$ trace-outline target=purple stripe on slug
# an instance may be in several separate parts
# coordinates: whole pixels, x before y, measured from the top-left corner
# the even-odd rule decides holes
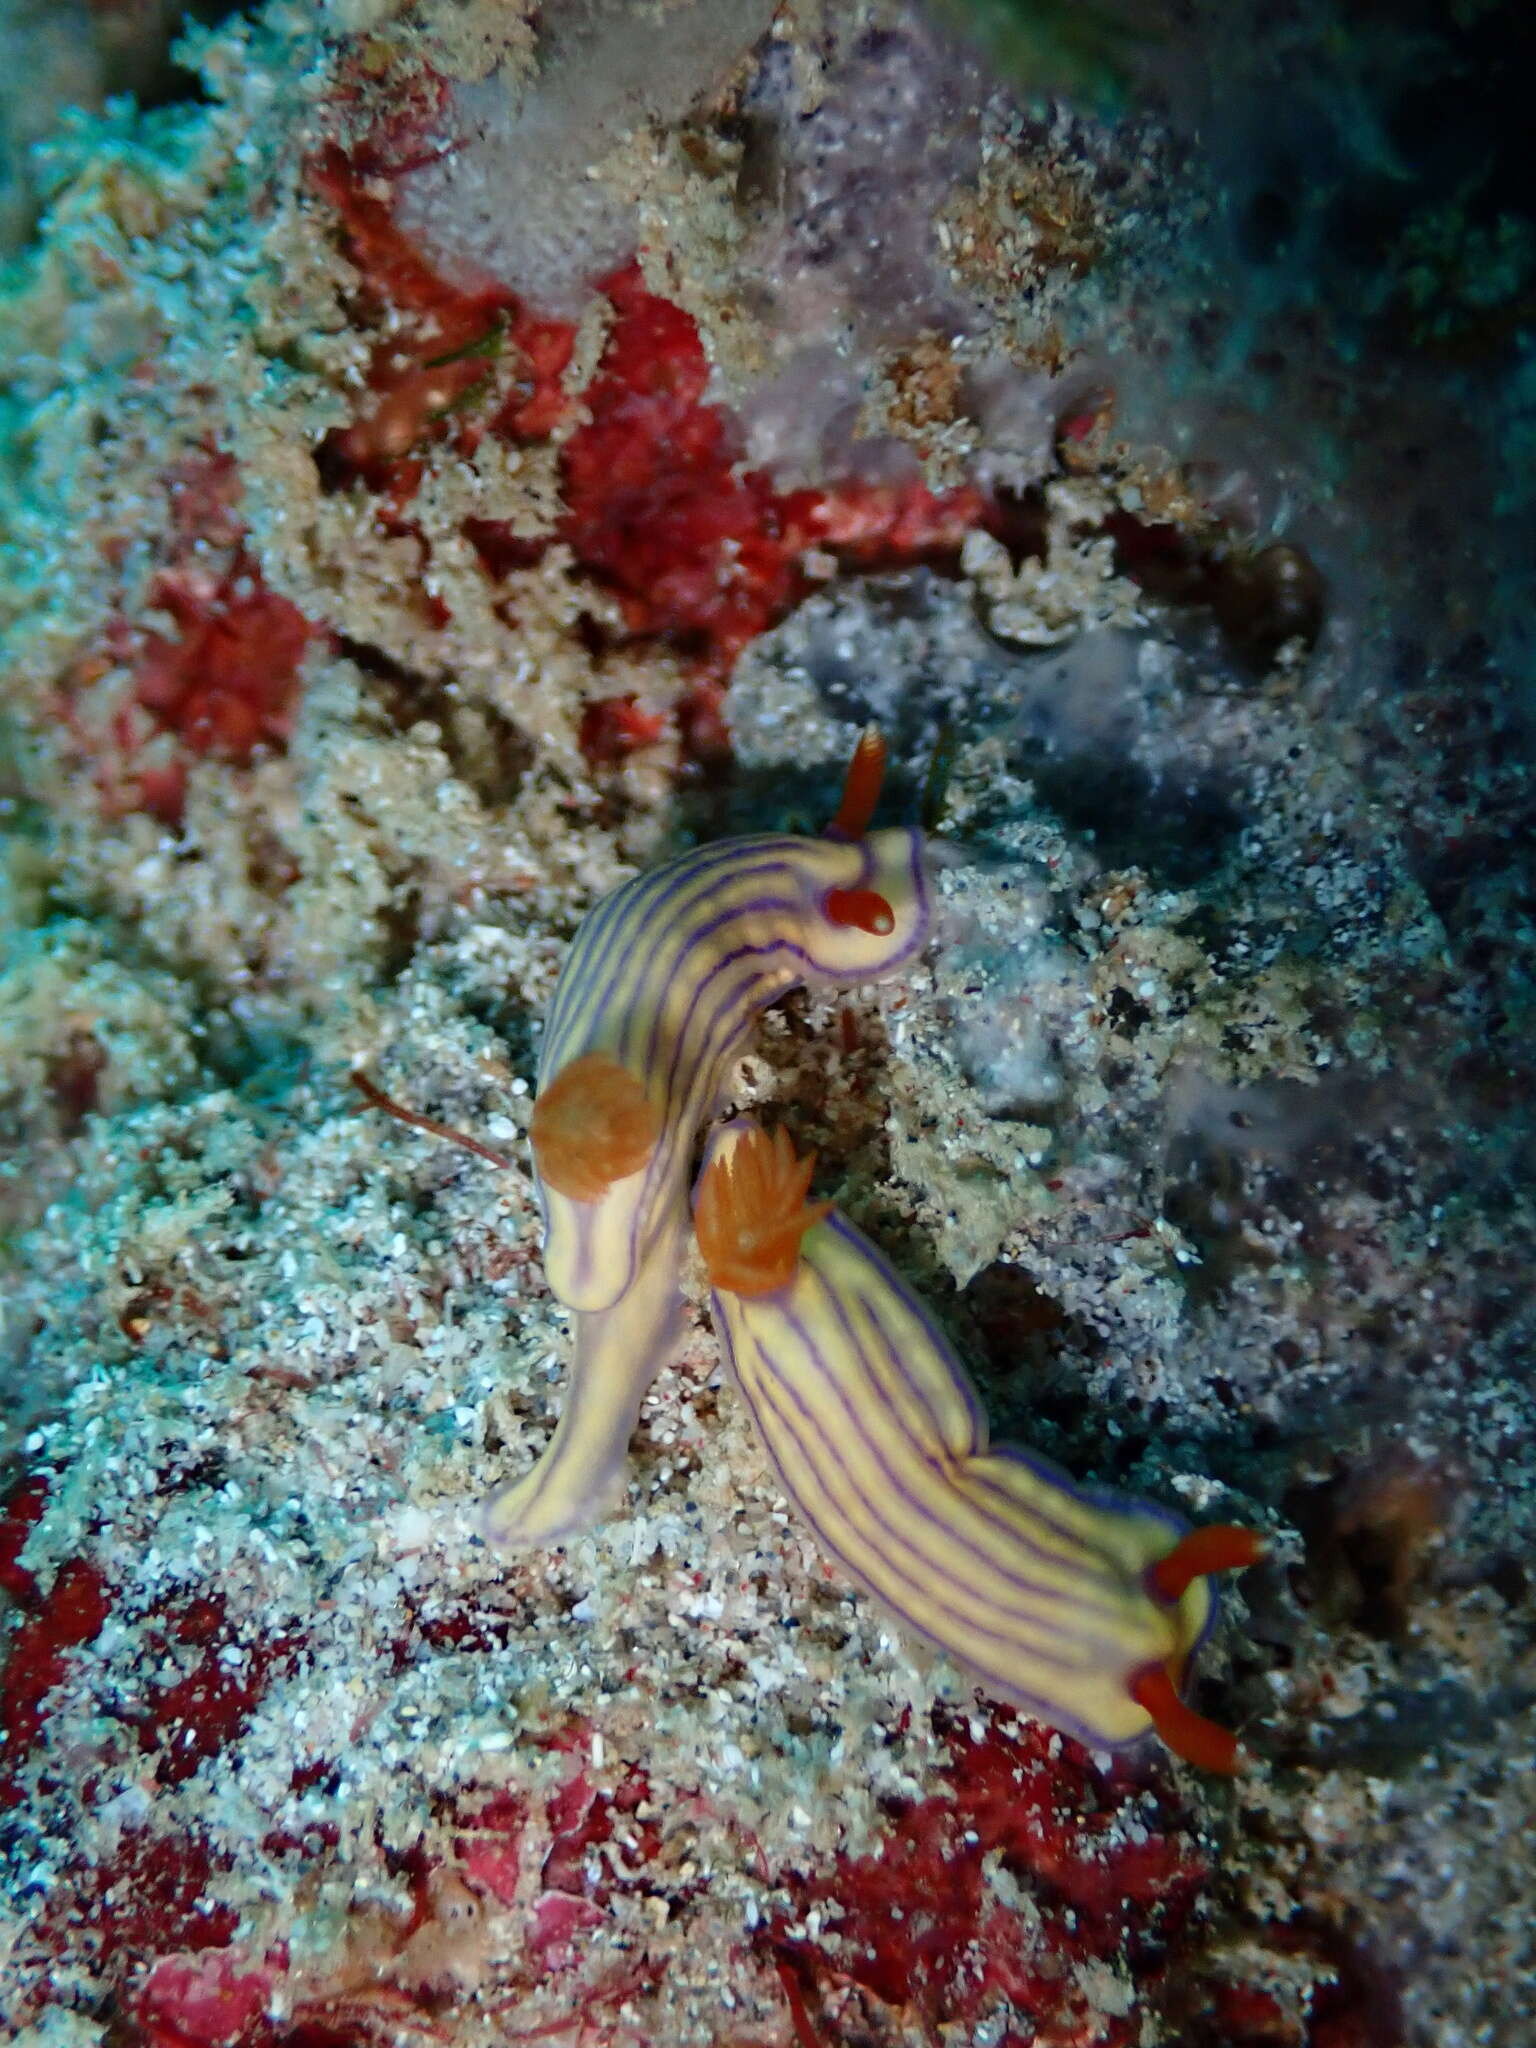
[[[1007,1441],[991,1446],[989,1455],[1022,1467],[1050,1487],[1065,1494],[1094,1511],[1118,1516],[1145,1515],[1167,1526],[1175,1541],[1188,1530],[1189,1524],[1172,1511],[1154,1502],[1110,1488],[1098,1488],[1081,1485],[1050,1458]],[[1016,1499],[986,1474],[978,1476],[978,1483],[1007,1504]],[[1064,1530],[1072,1541],[1080,1543],[1081,1537]]]
[[[1097,1552],[1080,1532],[1056,1521],[1048,1511],[1010,1502],[1011,1513],[995,1513],[971,1497],[972,1510],[1011,1544],[1021,1544],[1043,1563],[1071,1568],[1083,1556],[1099,1556],[1107,1579],[1120,1577],[1119,1565],[1107,1553]],[[990,1451],[986,1419],[973,1385],[949,1344],[887,1267],[884,1274],[896,1294],[916,1314],[933,1347],[948,1368],[955,1384],[964,1392],[974,1425],[971,1450],[956,1455],[954,1463],[965,1463]],[[903,1377],[932,1419],[935,1413],[922,1387],[907,1370],[902,1355],[907,1338],[884,1318],[878,1298],[855,1289],[854,1296],[869,1318],[884,1346],[884,1359]],[[816,1267],[813,1255],[808,1261],[819,1277],[832,1312],[863,1357],[868,1355],[867,1347],[856,1338],[839,1293]],[[871,1243],[836,1211],[827,1222],[860,1253],[873,1255],[874,1264],[886,1266]],[[1053,1550],[1018,1529],[1018,1515],[1026,1512],[1057,1536],[1065,1550]],[[925,1461],[932,1467],[940,1462],[924,1453]]]
[[[720,999],[704,1028],[703,1044],[689,1042],[686,1027],[675,1036],[672,1060],[665,1078],[663,1133],[646,1171],[646,1180],[628,1232],[626,1284],[659,1227],[656,1219],[667,1192],[685,1178],[699,1116],[688,1114],[688,1104],[718,1087],[718,1072],[746,1038],[754,1012],[800,978],[789,971],[757,998],[769,976],[760,969],[746,974]],[[570,1218],[577,1272],[585,1279],[591,1275],[597,1215],[585,1205],[574,1205]],[[770,948],[745,947],[722,957],[697,989],[689,1013],[718,974],[762,952],[795,957],[796,949],[781,941]],[[680,1088],[677,1070],[686,1058],[694,1071],[688,1083]],[[723,1035],[718,1031],[722,1020],[730,1027]]]
[[[697,1097],[718,1087],[718,1070],[746,1037],[754,1011],[799,978],[791,973],[755,1002],[751,992],[762,988],[766,976],[759,970],[742,977],[717,1005],[708,1023],[703,1046],[689,1044],[683,1034],[677,1035],[672,1063],[667,1073],[662,1137],[646,1169],[646,1180],[632,1218],[628,1236],[626,1285],[660,1225],[656,1221],[668,1192],[685,1178],[699,1116],[687,1114],[689,1104]],[[591,1276],[598,1219],[594,1206],[574,1204],[569,1214],[576,1273],[584,1280]],[[743,948],[719,961],[710,978],[758,949]],[[719,1048],[711,1048],[709,1040],[723,1018],[731,1028]],[[694,1072],[686,1087],[678,1088],[678,1067],[687,1056]],[[775,952],[794,951],[781,945]]]
[[[1078,1573],[1086,1583],[1119,1584],[1124,1580],[1118,1564],[1074,1532],[1059,1530],[1046,1513],[1037,1518],[1063,1537],[1068,1554],[1050,1550],[1019,1529],[1019,1517],[1037,1512],[1017,1503],[1011,1517],[998,1517],[968,1501],[967,1505],[998,1532],[1006,1549],[1023,1549],[1045,1566]],[[870,1368],[868,1347],[858,1339],[845,1315],[840,1295],[813,1266],[801,1270],[820,1284],[824,1307],[842,1327],[849,1346],[859,1358],[866,1383],[867,1407],[883,1401],[882,1374]],[[851,1401],[840,1377],[829,1371],[818,1348],[814,1353],[824,1382],[849,1416],[855,1434],[869,1446],[871,1456],[892,1481],[893,1490],[907,1498],[888,1461],[876,1447],[873,1437],[858,1424],[859,1402]],[[967,1536],[958,1539],[981,1562],[1000,1572],[1006,1580],[1034,1589],[1036,1582],[1012,1571],[987,1549]],[[950,1481],[959,1461],[931,1455],[905,1430],[903,1434],[923,1464],[943,1480]],[[940,1519],[924,1507],[923,1518],[938,1526]],[[787,1321],[795,1322],[792,1310],[783,1309]],[[891,1335],[875,1320],[882,1338]],[[1099,1565],[1095,1573],[1083,1561]],[[1056,1600],[1066,1596],[1050,1594]]]
[[[1176,1513],[1156,1503],[1114,1489],[1081,1485],[1051,1459],[1008,1442],[990,1444],[984,1415],[968,1375],[943,1336],[872,1244],[835,1211],[828,1223],[880,1267],[891,1290],[917,1315],[934,1345],[968,1393],[974,1413],[981,1415],[981,1427],[972,1456],[989,1455],[1024,1467],[1053,1491],[1065,1494],[1091,1510],[1119,1517],[1145,1515],[1167,1526],[1175,1542],[1189,1527]],[[1093,1552],[1081,1532],[1055,1518],[1047,1507],[1022,1503],[984,1472],[969,1475],[970,1485],[997,1499],[1001,1507],[994,1513],[978,1503],[978,1511],[995,1526],[1017,1539],[1014,1516],[1022,1510],[1033,1516],[1075,1552]],[[878,1300],[859,1291],[857,1298],[886,1340],[889,1358],[912,1385],[901,1359],[901,1335],[884,1320]],[[1118,1561],[1108,1551],[1101,1553],[1111,1573],[1120,1573]],[[1038,1544],[1024,1538],[1042,1559],[1053,1555]]]
[[[1004,1674],[959,1649],[957,1643],[914,1619],[891,1594],[855,1565],[822,1527],[793,1484],[772,1447],[771,1431],[758,1424],[784,1488],[794,1500],[826,1552],[846,1571],[851,1580],[910,1631],[957,1661],[992,1694],[1017,1706],[1049,1725],[1060,1728],[1091,1746],[1125,1747],[1126,1740],[1081,1719],[1044,1695],[1031,1692]],[[746,1383],[727,1323],[722,1321],[726,1353],[734,1375],[755,1412],[758,1405],[746,1391]],[[1022,1652],[1045,1666],[1074,1672],[1081,1667],[1065,1667],[1045,1653],[1024,1648]],[[971,1629],[973,1634],[991,1635],[1006,1643],[1007,1639],[989,1631]],[[785,1434],[795,1435],[786,1421]],[[1129,1739],[1140,1743],[1144,1733]]]
[[[787,938],[777,938],[764,942],[742,943],[719,955],[706,974],[694,983],[687,1010],[672,1028],[672,1048],[664,1079],[668,1101],[676,1094],[679,1063],[693,1057],[696,1044],[707,1046],[716,1035],[721,1018],[738,1011],[741,1023],[725,1042],[732,1044],[749,1029],[754,1014],[772,998],[767,996],[759,1003],[729,994],[711,1010],[702,1030],[696,1036],[693,1029],[699,1008],[713,992],[716,979],[744,960],[759,961],[744,989],[749,992],[771,978],[777,981],[773,994],[781,994],[804,978],[800,971],[806,958],[800,946]],[[661,1025],[659,1015],[654,1019],[647,1047],[647,1072],[655,1058]],[[776,966],[789,977],[782,980],[772,973]],[[724,1058],[724,1048],[715,1058]]]
[[[588,1001],[590,990],[610,977],[614,951],[627,945],[630,926],[649,921],[671,900],[686,889],[693,877],[692,864],[672,863],[632,879],[605,897],[579,926],[561,973],[546,1023],[545,1056],[548,1063],[551,1047],[561,1048]]]
[[[1064,1727],[1090,1744],[1109,1742],[1107,1735],[1065,1713],[1042,1696],[1031,1694],[973,1656],[960,1651],[955,1641],[915,1619],[902,1603],[853,1562],[827,1530],[795,1484],[774,1449],[772,1430],[762,1423],[760,1409],[766,1409],[778,1418],[786,1436],[799,1443],[798,1435],[764,1388],[760,1400],[754,1397],[735,1350],[728,1323],[722,1318],[721,1327],[736,1380],[758,1419],[758,1426],[781,1482],[827,1554],[840,1565],[850,1579],[905,1628],[946,1655],[954,1658],[989,1691],[1031,1712],[1048,1725]],[[1069,1669],[1045,1654],[1031,1650],[1026,1653],[1048,1667]]]
[[[794,1390],[778,1379],[771,1388],[765,1380],[752,1404],[770,1413],[832,1502],[843,1496],[858,1501],[870,1526],[859,1528],[898,1585],[924,1592],[955,1625],[956,1633],[982,1637],[1070,1674],[1080,1670],[1081,1664],[1021,1643],[1004,1628],[988,1627],[975,1620],[974,1592],[944,1573],[927,1582],[896,1554],[905,1549],[922,1565],[924,1555],[893,1526],[859,1486],[849,1480],[846,1465],[831,1444],[816,1431],[815,1422]],[[857,1565],[796,1486],[778,1458],[774,1458],[784,1485],[828,1551],[861,1584],[866,1585],[911,1626],[931,1635],[893,1592]],[[985,1607],[1006,1619],[1027,1623],[1070,1644],[1073,1632],[1024,1606],[1015,1611],[988,1601]],[[842,1483],[827,1484],[823,1465],[808,1451],[806,1437],[783,1406],[786,1400],[798,1411],[817,1446],[825,1450]],[[1073,1598],[1003,1572],[1027,1597],[1070,1608]],[[894,1483],[891,1493],[926,1521],[935,1519]],[[946,1592],[973,1601],[970,1609],[943,1598]],[[956,1639],[934,1636],[948,1651],[957,1652]],[[772,1430],[764,1427],[764,1439],[772,1448]],[[876,1532],[882,1532],[891,1541],[882,1547]],[[737,1361],[738,1379],[748,1385]],[[963,1659],[978,1669],[974,1656]],[[849,1523],[860,1519],[847,1514]]]
[[[692,1151],[696,1131],[681,1112],[692,1101],[719,1088],[719,1072],[747,1037],[754,1014],[800,979],[793,971],[774,977],[764,968],[754,967],[720,998],[700,1032],[690,1040],[689,1027],[700,998],[719,973],[764,953],[793,958],[796,950],[782,941],[770,947],[742,947],[720,958],[708,977],[697,985],[683,1026],[675,1033],[672,1054],[664,1079],[663,1090],[668,1112],[663,1127],[673,1133],[670,1142],[659,1147],[651,1168],[652,1179],[662,1179],[662,1164],[681,1152],[685,1161]],[[689,1078],[680,1084],[678,1070],[685,1060],[693,1068]],[[770,980],[774,985],[757,995]]]
[[[1033,1694],[974,1655],[962,1651],[954,1639],[915,1619],[902,1603],[850,1559],[825,1528],[793,1482],[773,1447],[772,1431],[759,1418],[758,1426],[781,1482],[827,1554],[845,1571],[849,1578],[907,1630],[955,1661],[990,1693],[1022,1708],[1048,1725],[1062,1728],[1091,1745],[1115,1746],[1113,1738],[1065,1711],[1042,1695]],[[722,1322],[726,1347],[737,1381],[757,1415],[760,1406],[748,1389],[727,1325]],[[1046,1667],[1071,1672],[1075,1669],[1040,1651],[1029,1649],[1022,1652]],[[1010,1639],[999,1632],[978,1629],[973,1625],[963,1625],[970,1637],[989,1636],[1007,1649]],[[779,1417],[786,1436],[799,1441],[789,1421]],[[765,1391],[760,1405],[778,1415],[778,1410]]]
[[[865,1403],[852,1399],[843,1374],[833,1371],[794,1310],[786,1305],[777,1310],[814,1365],[823,1386],[848,1422],[850,1436],[865,1445],[870,1461],[889,1482],[891,1496],[909,1507],[916,1519],[955,1539],[958,1533],[931,1508],[908,1491],[875,1440],[860,1424],[860,1409],[879,1397],[879,1375],[870,1370],[863,1347],[856,1347],[865,1384]],[[844,1479],[844,1491],[861,1502],[874,1528],[921,1563],[924,1553],[891,1521],[860,1484],[849,1477],[849,1468],[830,1439],[823,1444],[829,1460]],[[1058,1606],[1076,1604],[1079,1596],[1050,1589],[1016,1571],[967,1538],[958,1537],[963,1547],[1025,1597]],[[814,1418],[793,1385],[783,1384],[782,1391],[814,1430]],[[1051,1563],[1067,1570],[1076,1570],[1087,1584],[1107,1575],[1086,1570],[1071,1560],[1052,1559]],[[948,1476],[949,1462],[932,1459],[918,1446],[915,1455],[942,1479]],[[1056,1624],[1021,1607],[1018,1615],[1051,1630]],[[892,1566],[911,1584],[918,1583],[892,1558]],[[1000,1602],[988,1601],[994,1610],[1008,1616],[1011,1610]],[[823,1292],[829,1303],[836,1299],[823,1283]],[[807,1455],[807,1464],[817,1470],[818,1460]],[[1079,1554],[1093,1555],[1079,1544]],[[803,1449],[803,1439],[791,1429]],[[1054,1630],[1065,1637],[1069,1631]]]
[[[863,1263],[867,1263],[923,1330],[937,1356],[942,1359],[957,1390],[961,1394],[971,1420],[971,1456],[987,1449],[988,1439],[987,1416],[971,1378],[920,1300],[906,1287],[877,1246],[838,1211],[834,1209],[822,1226],[849,1246]],[[855,1298],[887,1342],[889,1357],[904,1381],[930,1414],[934,1413],[921,1380],[907,1368],[899,1335],[887,1324],[877,1298],[861,1286],[855,1289]]]
[[[800,928],[810,973],[819,978],[847,980],[847,968],[840,958],[828,962],[815,956],[814,943],[822,928],[812,903],[807,903],[802,858],[805,843],[784,834],[753,841],[726,841],[671,864],[667,887],[648,896],[643,886],[648,877],[622,886],[616,897],[592,915],[604,919],[597,933],[578,932],[573,958],[581,984],[626,970],[627,960],[612,969],[612,953],[636,909],[643,908],[647,922],[675,894],[716,867],[728,868],[733,886],[752,873],[782,872],[790,885],[789,899],[735,905],[722,917],[777,913]],[[905,942],[869,963],[861,972],[871,977],[884,976],[926,944],[931,905],[921,855],[921,834],[909,835],[908,875],[914,904],[913,929]],[[861,842],[858,886],[868,886],[876,875],[875,855],[867,842]],[[559,1001],[551,1021],[552,1036],[563,1032],[568,1019]],[[693,930],[690,946],[715,928],[713,924]],[[755,869],[752,860],[760,855],[770,855]],[[698,901],[706,902],[709,891],[703,890]],[[847,940],[839,927],[840,943]]]
[[[1081,1485],[1051,1459],[1008,1442],[991,1444],[985,1413],[970,1377],[949,1343],[920,1302],[874,1244],[835,1210],[825,1224],[874,1268],[889,1289],[920,1324],[965,1395],[977,1428],[972,1456],[987,1454],[1024,1466],[1047,1485],[1095,1511],[1117,1515],[1144,1514],[1166,1525],[1177,1542],[1189,1526],[1179,1515],[1161,1505],[1115,1489]],[[902,1336],[885,1318],[878,1297],[859,1288],[854,1295],[886,1341],[890,1361],[927,1406],[920,1384],[907,1370],[902,1358]],[[1054,1519],[1047,1509],[1029,1509],[1075,1551],[1089,1548],[1080,1532]],[[1018,1507],[1016,1499],[982,1473],[972,1481],[1011,1507]],[[1006,1526],[1007,1516],[988,1518]]]
[[[648,922],[666,903],[719,867],[731,871],[736,880],[762,857],[761,872],[783,869],[796,886],[787,909],[812,940],[819,935],[818,920],[805,900],[800,857],[807,843],[789,835],[763,835],[711,843],[624,884],[593,909],[578,931],[552,1007],[545,1044],[545,1065],[565,1032],[578,986],[584,1003],[592,980],[612,977],[612,955],[632,921]],[[909,832],[908,877],[913,899],[913,930],[905,943],[868,964],[864,972],[872,977],[886,975],[918,951],[926,941],[932,904],[922,857],[922,834]],[[856,886],[869,886],[875,877],[876,861],[868,840],[859,842],[860,868]],[[815,975],[836,980],[847,978],[842,961],[822,962],[811,949],[806,956]]]
[[[687,1040],[690,1023],[707,986],[716,974],[739,958],[783,953],[804,961],[803,949],[793,940],[792,906],[776,896],[762,896],[733,904],[693,929],[664,981],[669,984],[682,978],[682,970],[692,954],[731,926],[760,922],[770,928],[781,922],[790,928],[784,933],[719,952],[706,975],[694,987],[688,1009],[675,1027],[664,1015],[663,1001],[632,1004],[625,1022],[625,1045],[629,1045],[629,1032],[647,1012],[648,1031],[640,1070],[649,1074],[656,1060],[659,1039],[664,1028],[672,1031],[675,1039],[672,1064],[668,1071],[667,1088],[670,1096],[678,1053]]]
[[[715,868],[732,866],[742,858],[743,841],[721,841],[694,848],[631,879],[600,899],[580,925],[573,940],[570,958],[580,958],[587,974],[605,975],[608,963],[607,954],[615,940],[616,930],[637,907],[648,910],[672,897]]]
[[[767,866],[731,873],[729,896],[720,885],[699,893],[660,932],[631,934],[634,942],[647,941],[650,953],[644,967],[636,971],[628,960],[612,978],[609,987],[617,990],[632,972],[636,985],[625,993],[626,1033],[641,1016],[650,1020],[652,1036],[642,1055],[646,1067],[655,1058],[655,1032],[660,1028],[662,1008],[669,988],[686,972],[689,959],[721,931],[756,919],[773,929],[787,927],[792,933],[798,920],[798,906],[793,896],[774,889],[772,883],[783,875],[781,866]],[[742,898],[742,884],[756,884],[754,893]],[[631,1054],[641,1050],[625,1039]],[[724,908],[713,909],[724,899]]]
[[[927,944],[931,925],[931,900],[922,859],[923,834],[913,829],[908,831],[908,879],[912,894],[912,931],[906,940],[870,964],[855,977],[855,982],[887,978],[894,970],[919,954]],[[851,886],[855,888],[871,888],[876,878],[878,864],[868,839],[858,842],[861,855],[860,873]],[[845,965],[835,960],[829,967],[816,962],[816,973],[827,980],[848,984],[849,976]],[[832,927],[842,933],[843,927]]]
[[[1193,1526],[1180,1514],[1161,1503],[1112,1488],[1089,1486],[1075,1481],[1045,1456],[1009,1442],[992,1447],[992,1454],[1023,1467],[1097,1511],[1119,1514],[1133,1513],[1146,1516],[1166,1526],[1175,1545]],[[1219,1615],[1221,1600],[1220,1584],[1214,1575],[1206,1575],[1208,1610],[1198,1635],[1193,1639],[1186,1654],[1192,1658],[1209,1635]],[[1005,1499],[1010,1498],[983,1475],[981,1483]]]
[[[560,975],[546,1025],[545,1054],[558,1043],[569,1026],[569,1011],[578,1004],[578,990],[583,990],[595,966],[604,959],[616,927],[620,926],[633,914],[644,914],[649,897],[662,898],[677,884],[674,877],[664,867],[632,879],[600,900],[578,927]]]
[[[631,920],[647,921],[664,905],[716,868],[740,870],[743,861],[750,863],[760,852],[793,846],[796,842],[786,835],[764,835],[757,839],[714,842],[684,854],[623,884],[597,904],[578,929],[559,982],[547,1029],[546,1045],[567,1029],[566,1011],[579,984],[584,1002],[591,982],[612,980],[611,954]],[[764,873],[783,861],[781,854],[764,864]]]

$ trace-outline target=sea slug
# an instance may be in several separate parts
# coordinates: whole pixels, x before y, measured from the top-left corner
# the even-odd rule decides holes
[[[903,1622],[972,1671],[987,1691],[1094,1745],[1124,1746],[1155,1730],[1175,1753],[1209,1770],[1232,1771],[1241,1756],[1235,1738],[1184,1704],[1179,1688],[1215,1611],[1208,1574],[1254,1563],[1263,1549],[1252,1531],[1222,1526],[1191,1531],[1174,1515],[1145,1501],[1076,1485],[1046,1460],[1011,1445],[989,1446],[986,1419],[965,1370],[922,1306],[868,1239],[827,1204],[806,1201],[814,1161],[797,1157],[787,1136],[739,1118],[712,1134],[695,1197],[695,1226],[729,1363],[785,1488],[832,1559]]]
[[[883,770],[884,743],[870,730],[856,748],[838,814],[824,839],[768,833],[702,845],[622,885],[594,908],[575,935],[548,1018],[530,1135],[545,1224],[544,1261],[551,1291],[575,1313],[575,1356],[564,1406],[552,1440],[533,1470],[494,1496],[486,1510],[485,1533],[498,1546],[552,1544],[595,1519],[613,1490],[645,1390],[675,1340],[678,1273],[687,1227],[687,1188],[699,1129],[719,1108],[730,1071],[763,1008],[797,985],[852,987],[890,975],[922,953],[932,914],[922,832],[912,827],[868,832]]]

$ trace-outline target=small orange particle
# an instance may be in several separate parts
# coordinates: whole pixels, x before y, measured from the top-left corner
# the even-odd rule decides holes
[[[592,1051],[571,1061],[539,1095],[531,1120],[530,1137],[540,1176],[549,1187],[572,1200],[587,1202],[599,1200],[615,1182],[641,1170],[652,1153],[660,1131],[660,1117],[639,1080],[610,1056]]]
[[[752,1130],[742,1136],[731,1155],[714,1160],[702,1178],[695,1209],[695,1233],[713,1286],[748,1298],[768,1294],[787,1284],[794,1272],[803,1236],[831,1210],[831,1202],[806,1202],[815,1156],[798,1158],[786,1133]]]

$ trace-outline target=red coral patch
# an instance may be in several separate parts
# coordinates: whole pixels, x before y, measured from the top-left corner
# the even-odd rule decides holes
[[[176,638],[148,633],[134,670],[133,699],[164,729],[174,733],[190,753],[247,765],[261,745],[283,746],[289,735],[299,669],[313,629],[295,605],[267,588],[253,559],[242,546],[222,573],[212,574],[190,567],[167,570],[153,584],[149,601],[175,621]]]
[[[97,780],[109,812],[143,810],[174,825],[183,812],[188,764],[198,757],[247,766],[262,747],[280,749],[289,738],[303,657],[316,630],[294,604],[267,586],[238,516],[239,476],[232,457],[211,451],[180,463],[168,473],[169,525],[161,560],[144,600],[169,618],[174,632],[146,629],[124,611],[110,620],[99,645],[79,658],[66,687],[60,714],[95,764]],[[89,694],[98,684],[116,692],[107,704]],[[111,682],[114,672],[127,678],[120,687]]]
[[[159,1836],[143,1831],[128,1831],[109,1862],[67,1871],[51,1888],[32,1928],[32,1941],[40,1954],[88,1962],[112,1984],[122,1986],[162,1957],[228,1947],[240,1922],[235,1908],[210,1900],[207,1889],[219,1865],[207,1842],[196,1835]],[[45,1976],[33,1995],[45,2002],[50,1989]]]
[[[230,2048],[261,2021],[283,1972],[274,1962],[255,1963],[226,1949],[217,1948],[189,1954],[163,1956],[152,1965],[132,2004],[135,2017],[158,2048]]]
[[[632,693],[626,696],[606,698],[589,704],[584,711],[579,730],[579,744],[584,757],[593,765],[612,765],[659,741],[665,733],[667,721],[663,716],[643,710]]]
[[[561,382],[575,342],[572,323],[538,318],[504,289],[465,291],[447,283],[394,224],[391,201],[380,195],[370,151],[347,153],[330,145],[309,164],[309,186],[339,213],[351,259],[362,277],[365,320],[394,319],[394,331],[374,349],[368,372],[369,401],[357,420],[326,435],[319,457],[322,474],[335,488],[359,481],[388,498],[398,513],[414,495],[425,469],[420,452],[433,442],[455,437],[468,453],[486,428],[468,416],[472,398],[495,383],[503,357],[513,364],[512,380],[489,423],[491,431],[508,440],[543,439],[559,422],[567,403]]]
[[[582,395],[588,418],[567,439],[560,458],[566,511],[557,531],[579,566],[617,595],[630,637],[666,637],[695,663],[695,688],[678,713],[685,743],[703,760],[728,751],[715,696],[743,648],[787,611],[809,588],[802,558],[816,548],[863,569],[954,557],[964,535],[987,514],[987,500],[975,487],[935,495],[914,477],[895,484],[855,480],[832,489],[779,492],[766,474],[743,467],[740,433],[730,413],[704,399],[711,372],[697,324],[682,308],[647,289],[633,263],[604,286],[616,317],[597,371]],[[469,453],[486,432],[511,440],[544,439],[568,414],[563,383],[575,340],[571,323],[539,320],[500,287],[464,292],[443,280],[395,224],[388,181],[399,166],[388,152],[331,146],[310,163],[310,186],[337,210],[362,283],[364,321],[393,318],[392,332],[373,351],[366,410],[327,437],[318,453],[322,474],[334,489],[360,480],[385,500],[379,514],[392,532],[414,531],[405,509],[422,479],[428,445],[448,438]],[[660,736],[659,721],[619,696],[589,705],[580,739],[589,761],[608,764]],[[545,543],[512,534],[502,522],[474,518],[463,529],[492,577],[538,560]],[[477,417],[476,396],[496,384],[504,393],[488,418]],[[496,364],[508,352],[516,367],[512,391]]]
[[[275,1670],[292,1660],[294,1645],[282,1637],[247,1647],[237,1642],[228,1627],[223,1602],[214,1596],[195,1600],[177,1616],[170,1631],[177,1641],[203,1647],[203,1655],[190,1673],[153,1693],[139,1728],[140,1748],[156,1754],[155,1777],[164,1787],[181,1783],[238,1735],[263,1696]]]

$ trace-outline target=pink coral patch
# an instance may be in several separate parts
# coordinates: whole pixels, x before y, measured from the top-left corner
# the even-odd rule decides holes
[[[528,1943],[530,1951],[552,1968],[558,1968],[570,1960],[574,1935],[600,1925],[605,1917],[603,1910],[588,1900],[568,1893],[552,1891],[542,1895],[533,1909]]]
[[[192,2048],[225,2048],[241,2039],[264,2015],[282,1972],[268,1961],[252,1965],[238,1951],[214,1949],[188,1954],[164,1956],[151,1965],[134,2002],[139,2022]]]

